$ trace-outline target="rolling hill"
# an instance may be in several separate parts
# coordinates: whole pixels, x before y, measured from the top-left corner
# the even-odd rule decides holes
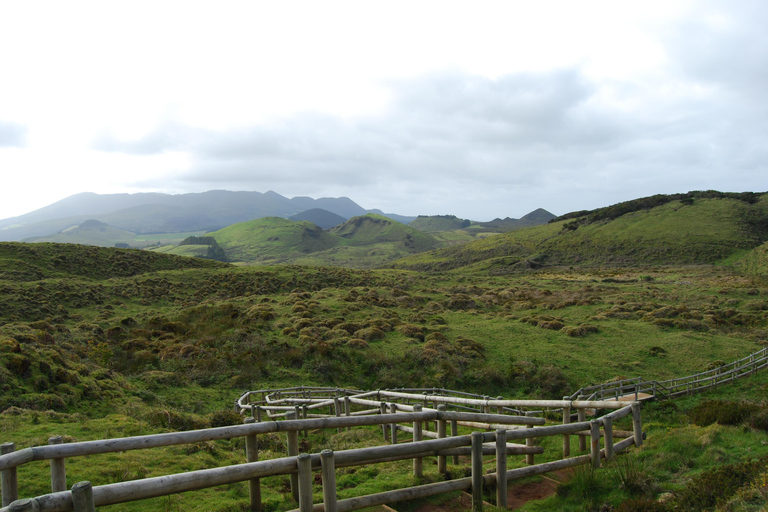
[[[715,263],[736,255],[742,255],[768,240],[768,195],[762,193],[753,201],[736,197],[700,198],[693,201],[674,199],[667,201],[655,201],[646,208],[627,208],[626,213],[609,216],[586,212],[540,226],[515,231],[459,246],[449,247],[407,258],[393,264],[397,269],[446,270],[476,266],[502,271],[550,265],[630,265]]]
[[[293,221],[277,217],[266,217],[247,222],[235,224],[206,235],[215,239],[225,253],[228,260],[235,262],[284,262],[296,257],[331,248],[340,244],[341,240],[308,221]]]
[[[153,233],[202,232],[217,230],[232,224],[270,216],[287,218],[303,211],[315,208],[321,208],[347,219],[370,212],[380,214],[381,210],[366,210],[347,197],[314,199],[307,197],[297,197],[290,199],[271,191],[264,193],[215,190],[202,193],[176,195],[153,193],[99,195],[91,193],[76,194],[48,206],[20,216],[0,220],[0,241],[18,241],[36,237],[50,236],[91,219],[97,220],[121,230],[142,234]],[[400,222],[409,222],[415,218],[393,214],[385,214]]]

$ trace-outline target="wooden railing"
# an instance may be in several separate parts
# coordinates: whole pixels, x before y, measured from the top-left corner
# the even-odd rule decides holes
[[[743,377],[753,375],[756,371],[768,367],[768,346],[750,355],[730,363],[719,366],[710,370],[688,376],[663,381],[649,380],[644,380],[640,377],[581,388],[566,399],[577,400],[617,400],[624,396],[634,400],[640,400],[645,396],[656,399],[665,399],[704,391],[725,383],[731,382]]]
[[[457,393],[423,394],[394,391],[364,392],[323,388],[294,388],[246,393],[236,405],[248,414],[243,425],[183,432],[32,447],[15,451],[12,443],[3,443],[0,464],[2,479],[2,512],[51,511],[93,511],[95,507],[146,499],[239,482],[249,481],[251,510],[261,510],[260,478],[276,475],[290,475],[292,492],[301,512],[315,510],[346,511],[464,489],[472,491],[474,510],[482,509],[482,485],[497,484],[497,506],[505,507],[508,480],[584,464],[599,467],[603,458],[610,459],[618,452],[632,445],[641,446],[643,439],[640,404],[613,401],[513,400],[471,398]],[[66,458],[203,442],[244,437],[246,442],[246,463],[242,464],[97,486],[81,481],[66,490]],[[413,473],[418,476],[423,472],[423,457],[436,456],[438,472],[446,472],[447,458],[471,455],[472,477],[463,478],[341,500],[336,498],[335,467],[372,464],[413,458]],[[343,429],[364,426],[381,426],[385,445],[367,448],[310,454],[300,453],[298,439],[301,432],[320,429]],[[52,493],[29,499],[18,499],[17,467],[40,460],[51,460]],[[288,450],[288,457],[258,461],[257,435],[284,431]],[[534,440],[550,436],[563,436],[562,459],[536,464],[533,458],[545,452]],[[545,425],[545,418],[507,412],[535,408],[562,409],[562,424]],[[323,472],[323,504],[312,504],[312,471]],[[493,455],[496,459],[496,473],[483,475],[482,455]],[[507,470],[508,455],[523,455],[528,466]],[[613,422],[630,415],[632,419],[632,431],[618,431],[613,428]],[[585,419],[588,410],[603,409],[614,411],[590,422]],[[458,435],[458,426],[494,431]],[[571,456],[571,438],[578,435],[578,448],[584,455]],[[397,438],[400,432],[410,433],[410,443]],[[572,408],[583,421],[571,422]],[[450,406],[477,409],[472,411],[446,409]],[[324,406],[329,408],[329,414],[318,413]],[[271,416],[283,418],[276,421]]]

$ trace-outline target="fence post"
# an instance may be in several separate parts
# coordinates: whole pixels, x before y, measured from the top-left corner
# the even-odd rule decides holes
[[[482,512],[483,508],[483,457],[482,453],[483,437],[482,432],[473,432],[471,436],[471,471],[472,493],[472,512]]]
[[[458,436],[458,424],[457,420],[451,420],[451,436],[454,437]],[[452,455],[452,462],[455,466],[459,464],[459,457],[458,455],[454,455],[453,457]]]
[[[40,506],[36,499],[20,499],[22,500],[17,500],[11,503],[8,507],[9,512],[40,512]]]
[[[643,438],[642,425],[640,403],[634,403],[631,405],[632,409],[633,424],[634,442],[635,446],[640,447],[643,443]]]
[[[507,474],[506,433],[506,429],[502,428],[496,430],[496,483],[497,487],[496,496],[496,506],[500,508],[508,508]]]
[[[308,408],[306,404],[302,404],[302,417],[303,419],[307,419],[308,413]],[[308,431],[306,428],[303,432],[303,437],[306,439],[308,436]]]
[[[389,435],[389,429],[387,424],[386,423],[382,423],[383,437],[385,442],[388,442],[390,440]],[[380,405],[380,413],[383,418],[383,415],[387,414],[387,405],[385,402],[381,402]]]
[[[340,417],[341,415],[340,407],[341,407],[339,398],[338,397],[338,389],[337,392],[337,396],[333,398],[334,406],[334,413],[336,417]],[[337,433],[341,433],[341,428],[337,426]]]
[[[313,485],[311,462],[311,455],[306,453],[300,453],[297,457],[299,492],[299,508],[300,512],[312,512],[313,506],[313,502],[312,483]]]
[[[17,471],[15,467],[2,471],[0,474],[0,486],[2,493],[2,507],[6,507],[18,499],[18,488]],[[7,442],[0,445],[0,455],[3,455],[11,453],[15,451],[15,443],[11,442]]]
[[[596,420],[592,420],[590,423],[591,451],[590,449],[592,466],[594,469],[598,469],[600,466],[600,452],[599,439],[600,441],[599,422]]]
[[[398,435],[397,424],[398,423],[394,422],[390,424],[390,428],[391,442],[393,445],[398,443]],[[397,404],[393,402],[390,405],[390,411],[393,415],[397,413]]]
[[[563,434],[563,458],[566,458],[570,456],[570,434]],[[563,419],[562,421],[564,425],[571,423],[571,409],[568,405],[563,408]],[[566,396],[562,400],[567,400],[570,398]]]
[[[526,455],[526,464],[530,465],[534,465],[534,454],[530,453]],[[533,447],[535,444],[535,439],[532,437],[527,437],[525,443],[527,447]],[[525,427],[531,429],[535,426],[531,425],[528,425]],[[531,416],[530,412],[526,412],[525,416]]]
[[[423,478],[423,459],[419,457],[415,457],[413,460],[413,475],[418,478]],[[416,443],[422,441],[422,423],[418,420],[414,420],[413,425],[413,442]],[[422,411],[422,404],[414,404],[413,408],[413,412],[418,413]]]
[[[351,406],[350,397],[345,395],[344,398],[344,403],[345,415],[349,417],[350,415],[351,417]],[[346,427],[348,431],[352,429],[352,427]]]
[[[251,478],[249,482],[250,510],[253,512],[260,512],[262,508],[261,505],[260,478]],[[245,440],[246,446],[246,461],[250,463],[258,461],[258,446],[256,434],[251,434],[246,436]],[[255,423],[256,419],[252,417],[244,417],[244,423],[247,424]]]
[[[77,482],[72,487],[71,492],[73,503],[74,512],[94,512],[96,511],[94,500],[92,486],[90,481]]]
[[[288,456],[297,456],[299,452],[298,431],[294,430],[290,430],[286,432],[287,438],[287,452]],[[299,498],[298,491],[298,475],[292,473],[290,476],[290,484],[293,497],[297,502]],[[285,417],[289,420],[296,419],[296,413],[293,411],[289,411]]]
[[[324,512],[337,512],[336,480],[335,475],[335,464],[333,451],[326,449],[321,452],[321,462],[322,480],[323,494]]]
[[[579,440],[579,451],[582,452],[586,451],[586,434],[581,434],[578,436]],[[578,422],[584,422],[586,419],[586,410],[582,407],[577,409],[577,416]],[[580,395],[579,399],[583,398]]]
[[[60,458],[50,460],[51,476],[51,486],[52,492],[67,491],[66,476],[65,459]],[[50,445],[62,444],[63,440],[62,436],[51,436],[48,441]]]
[[[604,439],[604,443],[605,455],[606,461],[610,461],[614,455],[614,444],[612,426],[612,419],[609,417],[603,417]]]
[[[446,420],[439,416],[441,418],[437,420],[437,434],[439,439],[446,437]],[[439,473],[444,474],[447,470],[447,457],[443,455],[439,455],[437,460],[438,470]],[[445,412],[447,408],[445,404],[440,404],[437,406],[438,414]]]

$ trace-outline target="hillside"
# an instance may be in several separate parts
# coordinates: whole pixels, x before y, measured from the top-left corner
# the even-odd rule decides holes
[[[433,232],[457,230],[470,227],[471,221],[464,219],[460,219],[453,215],[440,215],[426,216],[420,215],[408,225],[423,232]]]
[[[404,386],[449,388],[508,398],[559,398],[583,386],[637,376],[661,380],[716,367],[763,348],[768,330],[766,277],[726,265],[546,267],[519,274],[491,275],[485,260],[456,272],[437,273],[302,266],[237,266],[141,251],[62,244],[0,243],[0,426],[18,450],[43,443],[53,434],[83,440],[195,429],[243,422],[231,413],[231,404],[244,390],[316,385],[377,389]],[[618,510],[619,500],[656,500],[664,492],[680,493],[724,465],[748,463],[768,451],[768,412],[763,401],[768,379],[764,371],[713,391],[720,402],[710,405],[711,394],[643,407],[647,443],[626,463],[637,485],[622,488],[617,465],[590,474],[589,492],[579,489],[580,473],[539,510],[581,510],[588,500],[593,510]],[[219,465],[224,461],[243,462],[243,444],[224,441],[169,448],[146,456],[94,457],[67,462],[68,476],[91,479],[94,485]],[[169,507],[192,511],[239,510],[247,500],[247,483],[180,495],[176,502],[142,503],[128,510]],[[563,221],[517,232],[519,246],[499,245],[511,255],[562,233]],[[32,464],[22,474],[25,497],[50,491],[49,465]],[[271,510],[291,510],[297,505],[286,495],[284,480],[264,478],[262,490]],[[347,241],[374,239],[375,228],[386,232],[386,222],[373,216],[346,227]],[[285,454],[285,436],[262,436],[260,448],[274,458]],[[751,415],[707,420],[701,410],[746,411]],[[350,431],[324,440],[348,449],[356,439]],[[386,486],[392,473],[377,469],[362,476]],[[496,250],[495,241],[513,233],[483,239],[488,251]],[[739,483],[745,493],[760,482],[752,477]],[[310,434],[306,450],[315,452],[321,443]],[[721,489],[720,480],[709,480],[711,488]],[[764,507],[766,496],[749,501]]]
[[[207,235],[215,239],[226,255],[228,261],[239,262],[275,262],[286,261],[299,256],[337,246],[342,241],[308,221],[295,222],[290,220],[276,217],[266,217],[247,222],[235,224]]]
[[[510,231],[523,228],[545,224],[556,218],[556,216],[545,210],[540,208],[518,219],[509,218],[499,219],[498,218],[488,222],[479,223],[480,227],[502,232],[506,231]]]
[[[311,208],[313,209],[306,210],[290,217],[290,220],[295,221],[308,221],[313,223],[323,229],[328,229],[343,223],[348,219],[336,214],[320,208]]]
[[[90,193],[76,194],[48,206],[17,217],[0,220],[0,241],[17,241],[34,237],[50,236],[88,220],[94,219],[119,229],[139,234],[156,233],[201,232],[217,230],[232,224],[270,216],[287,218],[306,210],[321,208],[347,219],[370,212],[379,214],[381,210],[366,210],[348,198],[321,198],[316,200],[308,197],[297,197],[290,199],[271,191],[264,193],[215,190],[206,192],[174,195],[155,193],[123,194],[108,194],[102,195]],[[408,222],[414,218],[391,214],[386,214],[399,221]],[[78,243],[88,243],[80,240],[73,240]]]
[[[35,237],[24,241],[29,242],[35,242],[76,243],[107,247],[111,247],[118,243],[128,243],[134,240],[135,233],[118,229],[96,220],[88,220],[78,225],[68,228],[59,233],[42,237]]]
[[[768,196],[762,195],[752,202],[734,198],[702,198],[692,201],[671,200],[647,209],[635,209],[612,218],[591,219],[589,212],[545,225],[511,232],[459,246],[446,248],[408,258],[392,265],[397,268],[429,270],[446,270],[476,265],[497,271],[504,271],[550,265],[618,265],[691,264],[714,263],[753,249],[768,240]]]

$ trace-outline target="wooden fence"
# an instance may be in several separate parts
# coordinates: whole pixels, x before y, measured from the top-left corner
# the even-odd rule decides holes
[[[768,367],[768,347],[740,359],[717,367],[710,370],[688,376],[664,381],[644,380],[640,377],[581,388],[566,399],[595,400],[617,399],[628,396],[632,399],[639,400],[644,398],[665,399],[708,390],[716,386],[730,382],[743,377],[753,375],[756,371]]]
[[[639,402],[548,400],[529,401],[480,398],[445,390],[427,393],[422,390],[370,391],[305,387],[245,393],[235,405],[247,415],[243,425],[124,438],[63,444],[54,437],[49,445],[15,450],[12,443],[3,443],[0,465],[2,480],[2,512],[53,511],[94,511],[95,507],[147,499],[244,481],[249,482],[250,510],[261,511],[261,478],[277,475],[290,475],[292,493],[301,511],[346,511],[460,490],[471,490],[474,510],[482,510],[482,486],[496,484],[498,506],[506,507],[507,481],[583,464],[599,467],[603,458],[610,459],[631,445],[642,446],[643,436]],[[67,491],[66,458],[245,437],[247,463],[91,487],[90,482],[78,482]],[[470,456],[472,476],[341,500],[336,499],[335,467],[413,459],[413,474],[422,475],[424,457],[437,456],[438,471],[446,472],[448,456],[457,464],[459,455]],[[299,436],[309,430],[354,428],[380,425],[385,444],[375,447],[308,454],[299,452]],[[51,460],[51,493],[29,499],[18,499],[17,467],[39,460]],[[277,432],[285,432],[288,457],[258,461],[257,435]],[[534,440],[552,436],[562,436],[562,459],[536,464],[533,458],[545,452]],[[545,418],[509,412],[544,408],[562,410],[562,423],[546,425]],[[323,503],[312,504],[312,471],[322,471]],[[496,457],[496,473],[482,474],[483,455]],[[614,421],[632,415],[632,431],[614,430]],[[524,456],[528,466],[507,470],[507,457]],[[587,410],[613,410],[608,414],[587,422]],[[459,426],[492,431],[458,435]],[[571,436],[577,436],[580,455],[571,456]],[[580,421],[572,422],[571,410],[576,410]]]

